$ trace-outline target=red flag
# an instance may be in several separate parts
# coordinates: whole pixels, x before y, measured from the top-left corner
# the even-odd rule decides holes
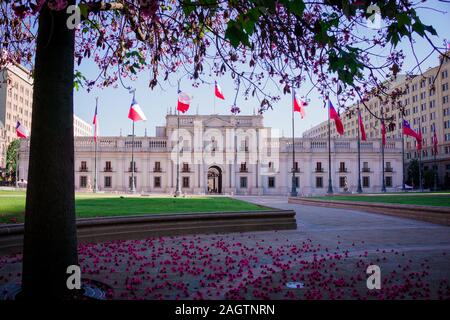
[[[434,153],[434,154],[438,154],[438,141],[436,132],[435,127],[434,125],[433,143]]]
[[[96,106],[93,120],[94,130],[94,142],[98,141],[97,140],[97,104]]]
[[[17,137],[22,138],[28,138],[29,134],[27,129],[18,121],[17,122],[16,127],[16,131]]]
[[[361,135],[361,139],[362,141],[366,141],[367,139],[365,130],[361,115],[359,108],[358,111],[358,118],[360,131]]]
[[[135,122],[138,121],[142,120],[145,121],[147,120],[146,117],[141,108],[137,102],[134,97],[133,97],[128,116],[128,118]]]
[[[307,102],[303,101],[297,97],[297,96],[294,92],[294,99],[293,103],[294,107],[294,112],[299,112],[301,116],[302,120],[305,116],[305,110],[304,108],[308,105]]]
[[[419,132],[416,139],[417,145],[417,149],[418,151],[422,150],[422,134]]]
[[[418,133],[413,130],[410,126],[409,122],[405,120],[403,120],[403,134],[409,136],[413,137],[417,139],[418,139]]]
[[[382,140],[382,144],[385,145],[386,145],[386,128],[384,120],[382,120],[381,123],[381,128]]]
[[[334,120],[336,127],[337,132],[341,135],[345,134],[344,133],[344,129],[343,124],[339,116],[331,102],[330,100],[329,102],[329,113],[330,119]]]
[[[221,89],[221,88],[217,82],[215,82],[215,96],[219,98],[220,99],[225,100],[223,93]]]
[[[185,113],[189,108],[190,107],[191,97],[186,93],[179,91],[178,100],[177,110],[183,113]]]

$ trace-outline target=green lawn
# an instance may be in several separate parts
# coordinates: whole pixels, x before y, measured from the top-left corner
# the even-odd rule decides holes
[[[76,213],[78,218],[90,217],[153,214],[181,213],[198,212],[219,212],[267,210],[269,208],[226,197],[192,197],[184,198],[162,197],[126,197],[122,198],[116,195],[106,195],[76,194]],[[25,193],[12,191],[0,191],[0,223],[6,223],[23,222],[24,218],[25,198]]]
[[[450,195],[427,194],[423,194],[405,195],[401,194],[394,195],[390,194],[388,195],[367,195],[341,196],[336,196],[314,197],[311,199],[336,200],[348,201],[367,202],[381,203],[404,204],[416,205],[435,206],[439,206],[450,207]]]

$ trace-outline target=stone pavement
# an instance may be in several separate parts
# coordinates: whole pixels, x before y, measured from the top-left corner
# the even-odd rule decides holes
[[[450,228],[423,222],[364,212],[289,204],[286,197],[235,197],[243,200],[282,209],[294,209],[297,214],[298,230],[202,235],[157,238],[134,241],[114,241],[96,244],[80,245],[79,254],[84,277],[101,281],[111,286],[108,297],[118,299],[336,299],[450,299]],[[21,256],[0,257],[0,285],[20,280]],[[368,290],[366,286],[366,267],[372,263],[381,267],[382,290]],[[302,288],[287,288],[289,281]]]

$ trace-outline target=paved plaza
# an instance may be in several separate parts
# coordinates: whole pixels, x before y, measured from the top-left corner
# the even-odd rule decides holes
[[[450,299],[450,227],[417,221],[364,212],[289,204],[286,197],[267,197],[237,197],[243,200],[263,205],[284,209],[295,209],[297,216],[298,230],[166,237],[134,241],[115,241],[96,244],[80,245],[79,254],[84,277],[99,280],[112,287],[107,297],[117,299],[304,299]],[[20,280],[21,255],[0,257],[0,285]],[[368,290],[366,284],[367,277],[366,268],[373,263],[381,268],[381,290]]]

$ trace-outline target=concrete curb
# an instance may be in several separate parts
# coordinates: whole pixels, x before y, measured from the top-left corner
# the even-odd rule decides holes
[[[241,232],[296,229],[297,227],[294,210],[274,210],[261,211],[227,212],[180,213],[163,215],[145,215],[87,218],[77,219],[78,243],[101,242],[111,240],[123,240],[144,239],[150,237],[216,233]],[[24,224],[0,225],[0,255],[22,251]]]
[[[427,206],[415,205],[392,204],[354,201],[331,200],[300,198],[289,198],[287,203],[336,208],[340,208],[370,212],[418,220],[429,222],[442,225],[450,226],[450,208],[446,207]]]

